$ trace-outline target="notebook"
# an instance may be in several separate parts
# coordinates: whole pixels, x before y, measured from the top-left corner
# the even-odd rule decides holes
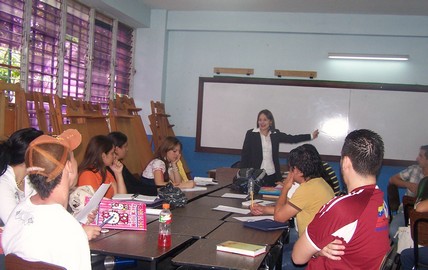
[[[254,257],[261,254],[266,252],[266,246],[261,245],[257,245],[246,243],[234,241],[226,241],[219,244],[217,244],[217,250],[220,251],[229,252]]]
[[[247,221],[243,222],[243,226],[246,227],[255,229],[265,231],[282,230],[288,228],[288,222],[283,223],[269,219],[262,219],[264,220],[252,221]]]

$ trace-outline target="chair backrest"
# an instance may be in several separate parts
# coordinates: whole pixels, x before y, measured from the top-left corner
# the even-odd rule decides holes
[[[392,184],[388,184],[387,191],[387,197],[389,209],[390,211],[395,212],[398,210],[400,203],[399,193],[398,188],[396,185]]]
[[[417,212],[416,210],[412,209],[411,208],[409,215],[410,216],[411,232],[412,238],[417,240],[419,245],[421,245],[428,246],[428,212]],[[417,238],[416,236],[415,238],[416,234],[417,232]]]
[[[35,262],[33,262],[25,260],[18,256],[14,254],[9,254],[5,256],[5,266],[7,270],[61,270],[65,270],[66,268],[56,265],[44,262],[39,261]]]

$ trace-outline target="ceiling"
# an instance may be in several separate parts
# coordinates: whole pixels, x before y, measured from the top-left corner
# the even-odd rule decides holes
[[[322,13],[345,14],[374,14],[397,15],[409,15],[428,16],[428,0],[139,0],[152,9],[161,9],[181,11],[234,11],[257,12],[281,12],[304,13]]]

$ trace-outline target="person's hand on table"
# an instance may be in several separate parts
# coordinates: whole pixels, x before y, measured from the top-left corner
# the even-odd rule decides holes
[[[88,238],[88,240],[92,240],[99,236],[101,232],[101,228],[99,226],[95,225],[90,225],[82,224],[83,228],[85,231]]]
[[[258,204],[252,204],[254,205],[250,206],[251,214],[254,215],[263,215],[264,213],[264,208],[266,207]]]

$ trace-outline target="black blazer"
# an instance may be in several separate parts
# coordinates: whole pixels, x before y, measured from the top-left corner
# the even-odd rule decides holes
[[[249,129],[246,134],[241,155],[240,168],[255,168],[259,169],[261,165],[263,157],[262,148],[262,144],[260,136],[260,132],[254,129]],[[277,180],[282,178],[280,170],[279,157],[279,143],[297,143],[311,140],[311,134],[292,135],[286,134],[276,129],[271,132],[270,136],[272,145],[272,156],[274,164],[275,169],[275,173]]]

